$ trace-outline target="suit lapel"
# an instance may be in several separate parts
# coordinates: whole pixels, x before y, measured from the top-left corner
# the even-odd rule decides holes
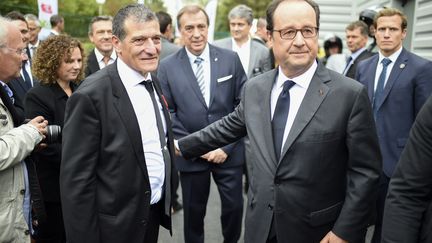
[[[218,53],[216,49],[212,47],[209,43],[210,55],[210,61],[209,59],[210,65],[210,98],[209,107],[210,107],[213,101],[215,91],[217,87],[217,75],[219,72],[218,66],[219,68],[218,61]]]
[[[253,72],[253,68],[256,66],[255,63],[259,59],[257,58],[258,52],[253,50],[253,40],[251,40],[250,43],[250,52],[249,50],[250,55],[249,59],[248,70],[245,70],[245,73],[246,71],[248,77],[252,77],[251,76]]]
[[[367,84],[368,95],[371,102],[371,104],[373,104],[374,90],[375,85],[374,87],[375,82],[376,70],[379,58],[379,56],[378,54],[373,57],[374,58],[370,61],[370,65],[367,65],[367,69],[366,69],[364,74],[361,75],[365,75],[367,81],[366,85]]]
[[[330,79],[328,72],[324,67],[325,66],[319,64],[317,69],[310,83],[303,100],[300,106],[291,129],[287,138],[284,145],[280,159],[279,164],[283,159],[283,158],[293,143],[299,135],[307,125],[315,114],[323,101],[327,95],[329,91],[329,87],[325,83],[331,80]]]
[[[112,65],[106,67],[109,74],[110,80],[112,84],[112,89],[114,101],[114,106],[120,117],[126,130],[134,151],[139,165],[143,173],[148,177],[147,169],[144,162],[145,160],[140,130],[139,127],[135,112],[134,113],[133,107],[126,90],[118,74],[117,66],[116,62]]]
[[[179,59],[180,65],[182,72],[183,70],[183,77],[185,77],[185,79],[188,84],[194,92],[200,102],[206,107],[207,107],[207,105],[202,94],[200,89],[196,78],[192,68],[187,54],[185,48],[183,48],[179,54],[180,60]],[[179,74],[180,78],[182,75]]]
[[[93,50],[90,54],[89,58],[89,62],[88,64],[91,71],[93,73],[97,72],[100,68],[99,67],[98,61],[95,54],[95,50]]]
[[[383,104],[386,99],[399,76],[408,64],[408,60],[405,49],[404,50],[403,48],[401,53],[394,64],[391,72],[387,81],[385,85],[384,92],[383,96],[380,102],[380,103],[377,104],[378,108]],[[403,68],[400,67],[404,66],[403,67]]]

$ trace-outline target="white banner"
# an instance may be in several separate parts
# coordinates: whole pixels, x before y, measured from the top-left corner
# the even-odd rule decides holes
[[[40,21],[43,28],[39,35],[39,39],[45,39],[45,37],[49,35],[50,29],[51,28],[50,23],[50,17],[53,15],[58,14],[58,1],[56,0],[38,0],[38,8],[39,12],[38,17]]]
[[[218,1],[216,0],[209,0],[209,1],[206,6],[205,9],[209,17],[210,23],[209,22],[208,37],[208,42],[211,43],[213,42],[214,38],[215,20],[216,18]]]

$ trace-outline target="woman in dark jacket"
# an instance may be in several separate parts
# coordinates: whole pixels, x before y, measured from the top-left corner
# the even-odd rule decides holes
[[[49,134],[45,142],[49,145],[44,149],[33,154],[34,159],[43,197],[47,218],[46,222],[40,222],[36,228],[35,238],[37,243],[41,243],[50,242],[61,243],[65,242],[65,233],[63,222],[60,199],[59,180],[59,175],[61,159],[61,129],[63,126],[64,115],[66,103],[69,97],[75,89],[76,85],[83,77],[83,68],[84,52],[81,43],[77,40],[65,35],[51,36],[39,46],[33,59],[32,70],[33,75],[39,80],[39,85],[34,87],[27,93],[24,101],[25,113],[26,118],[33,118],[40,115],[44,117],[48,121],[49,125],[57,125],[58,130],[53,128],[51,140]],[[60,132],[57,137],[55,132]]]

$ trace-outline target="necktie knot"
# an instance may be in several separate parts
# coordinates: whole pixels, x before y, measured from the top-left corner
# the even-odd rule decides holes
[[[284,82],[283,87],[283,91],[284,93],[289,91],[295,84],[295,82],[290,80],[288,80]]]
[[[197,57],[194,62],[195,64],[199,65],[205,60],[203,58],[199,57]]]
[[[387,67],[392,61],[388,58],[384,58],[381,62],[383,66],[383,67]]]
[[[151,94],[154,90],[152,82],[152,80],[145,80],[140,83],[141,85],[142,83]]]

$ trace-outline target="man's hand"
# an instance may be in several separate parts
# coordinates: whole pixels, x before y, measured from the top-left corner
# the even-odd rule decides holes
[[[205,159],[209,162],[220,164],[224,162],[225,162],[228,156],[222,149],[218,148],[218,149],[211,151],[206,154],[202,155],[201,158]]]
[[[46,120],[41,116],[38,116],[28,122],[27,123],[35,127],[43,137],[44,140],[46,138],[47,130],[48,121]],[[47,147],[47,144],[45,143],[41,143],[36,146],[35,151],[39,151]]]
[[[346,241],[340,238],[331,231],[319,242],[322,243],[348,243],[348,241]]]

